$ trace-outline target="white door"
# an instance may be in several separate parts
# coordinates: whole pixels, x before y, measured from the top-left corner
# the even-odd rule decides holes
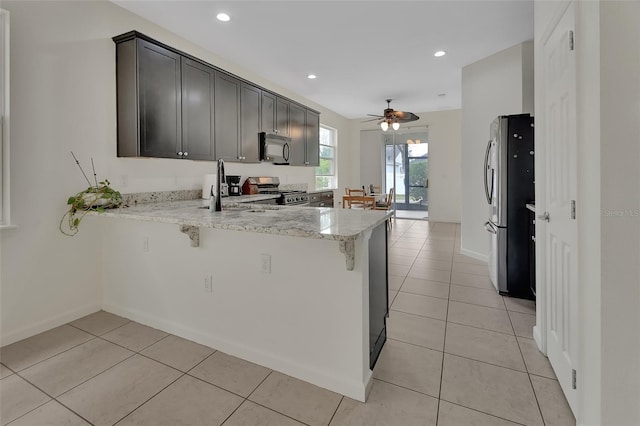
[[[546,326],[547,354],[573,412],[577,412],[577,394],[575,381],[578,356],[578,272],[577,221],[572,214],[577,192],[576,137],[576,71],[574,43],[574,6],[572,2],[544,44],[544,79],[545,93],[543,130],[545,147],[546,179],[545,204],[549,219],[544,229],[546,260]]]

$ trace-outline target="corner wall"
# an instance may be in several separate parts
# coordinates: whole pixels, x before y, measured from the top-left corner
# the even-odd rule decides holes
[[[489,207],[485,198],[483,183],[483,164],[486,145],[489,138],[490,123],[499,115],[527,113],[533,114],[533,69],[533,55],[532,42],[526,42],[507,49],[467,66],[462,69],[462,135],[461,166],[462,170],[461,253],[486,261],[488,257],[489,237],[483,226],[488,219]]]
[[[5,345],[97,310],[101,307],[100,221],[92,218],[83,223],[79,234],[72,238],[63,236],[57,229],[60,217],[66,211],[66,199],[87,186],[68,151],[74,151],[86,171],[90,172],[93,157],[99,179],[109,178],[114,188],[124,193],[201,188],[203,175],[214,171],[215,162],[116,157],[115,45],[110,38],[134,29],[320,111],[320,122],[337,129],[341,148],[350,148],[350,121],[225,60],[107,1],[73,2],[45,1],[2,1],[2,7],[11,13],[11,195],[12,221],[19,228],[1,231],[0,318],[0,345]],[[305,183],[314,188],[314,168],[282,167],[264,164],[250,165],[227,163],[227,174],[280,176],[282,183]]]

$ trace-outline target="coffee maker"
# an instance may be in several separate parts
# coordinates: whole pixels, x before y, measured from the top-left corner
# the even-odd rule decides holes
[[[228,175],[227,174],[226,179],[228,186],[228,192],[230,196],[238,196],[242,195],[242,191],[240,183],[241,177],[242,176],[236,175]]]

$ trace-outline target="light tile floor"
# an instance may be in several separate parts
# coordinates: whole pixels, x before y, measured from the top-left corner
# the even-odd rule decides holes
[[[423,425],[455,426],[468,425],[572,425],[576,424],[547,359],[539,353],[530,333],[535,321],[535,307],[532,302],[498,296],[487,277],[486,264],[460,254],[460,225],[397,219],[389,235],[390,295],[391,310],[388,322],[388,339],[375,368],[373,390],[365,404],[209,348],[102,311],[0,349],[0,423],[15,426],[64,425],[301,425],[379,425],[400,426]]]

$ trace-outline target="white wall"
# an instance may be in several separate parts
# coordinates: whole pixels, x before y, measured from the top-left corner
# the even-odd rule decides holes
[[[66,209],[66,198],[87,186],[68,152],[73,150],[87,170],[93,156],[99,178],[108,178],[116,189],[124,193],[155,190],[196,189],[201,187],[202,175],[214,171],[214,163],[180,160],[116,158],[115,46],[112,37],[134,29],[318,110],[321,114],[320,122],[338,130],[340,141],[339,154],[348,165],[351,129],[350,121],[336,114],[266,81],[252,72],[238,67],[109,2],[41,2],[3,1],[1,6],[11,12],[11,74],[12,146],[11,169],[12,219],[19,229],[2,231],[0,307],[1,313],[1,341],[3,345],[53,327],[100,307],[100,250],[99,235],[89,226],[83,226],[75,238],[64,237],[57,230],[59,220]],[[244,175],[278,175],[284,183],[314,183],[314,168],[235,164],[227,163],[227,173]]]
[[[640,424],[640,356],[640,237],[640,6],[640,2],[615,2],[600,2],[600,68],[601,126],[600,131],[602,223],[601,228],[602,250],[602,281],[601,285],[602,305],[602,424],[617,425]]]
[[[530,98],[533,94],[533,74],[531,68],[533,64],[533,55],[532,42],[526,42],[504,50],[484,59],[464,67],[462,73],[462,148],[461,153],[462,185],[461,251],[465,254],[487,261],[489,240],[488,234],[483,227],[488,218],[488,206],[484,195],[483,178],[483,163],[486,145],[489,138],[490,123],[499,115],[526,113],[532,113],[533,102]]]
[[[429,153],[429,221],[460,222],[461,192],[461,162],[461,110],[448,110],[446,111],[425,112],[415,113],[421,118],[414,122],[408,123],[400,128],[428,127]],[[359,150],[360,167],[359,174],[359,180],[353,184],[357,186],[378,182],[383,185],[382,166],[383,162],[382,139],[382,132],[375,122],[367,124],[354,120],[355,125],[361,127]]]

